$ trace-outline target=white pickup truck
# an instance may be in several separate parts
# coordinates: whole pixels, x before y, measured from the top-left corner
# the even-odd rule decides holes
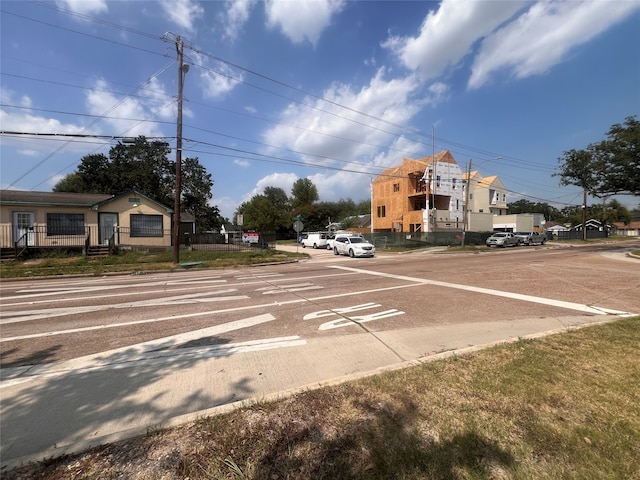
[[[528,232],[515,232],[514,236],[518,238],[521,244],[527,245],[531,245],[536,244],[544,245],[546,241],[546,237],[544,234],[540,234],[539,232],[530,231]]]

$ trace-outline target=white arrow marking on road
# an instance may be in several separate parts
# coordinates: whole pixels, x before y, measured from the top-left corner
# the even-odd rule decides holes
[[[325,287],[315,285],[311,283],[301,283],[303,284],[286,285],[270,286],[257,289],[255,291],[262,291],[262,295],[271,294],[275,294],[292,292],[308,290],[312,290],[321,289]]]
[[[348,307],[337,308],[329,310],[322,310],[310,313],[304,316],[302,320],[313,320],[321,318],[338,314],[346,314],[350,313],[364,310],[372,308],[380,307],[380,304],[373,303],[369,302],[364,304]]]
[[[321,324],[318,329],[322,331],[365,323],[376,320],[378,320],[404,314],[406,312],[395,309],[391,309],[381,312],[379,312],[368,315],[354,316],[353,317],[341,318]]]

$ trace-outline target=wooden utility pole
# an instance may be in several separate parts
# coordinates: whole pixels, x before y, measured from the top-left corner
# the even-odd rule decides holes
[[[188,70],[188,65],[183,65],[183,43],[180,36],[176,36],[176,44],[178,60],[178,86],[177,109],[177,124],[176,147],[176,172],[175,187],[174,210],[174,221],[173,232],[174,236],[173,241],[174,245],[173,258],[175,264],[180,263],[180,228],[181,222],[180,218],[181,200],[181,174],[182,152],[182,117],[183,87],[184,75]]]
[[[469,215],[470,187],[470,176],[472,165],[472,159],[470,159],[468,163],[466,184],[465,191],[465,198],[463,216],[463,228],[461,245],[464,249],[466,233],[468,229]]]
[[[586,217],[587,195],[587,190],[585,189],[583,190],[582,221],[582,240],[585,241],[586,239]]]

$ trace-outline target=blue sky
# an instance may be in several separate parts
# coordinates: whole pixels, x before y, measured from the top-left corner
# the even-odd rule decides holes
[[[561,186],[553,175],[563,151],[601,141],[611,125],[640,112],[640,1],[485,1],[401,2],[324,0],[223,2],[184,0],[141,1],[61,0],[54,2],[3,1],[1,5],[1,130],[26,133],[166,137],[175,148],[178,71],[175,40],[178,35],[184,40],[185,63],[190,65],[184,81],[183,156],[197,157],[214,179],[213,203],[230,219],[238,205],[269,186],[282,187],[288,195],[295,179],[311,178],[323,201],[369,199],[369,182],[385,168],[401,163],[404,157],[420,158],[448,148],[464,170],[470,158],[482,175],[499,175],[509,191],[508,202],[523,198],[551,203],[559,208],[583,202],[580,190]],[[107,152],[116,141],[88,138],[1,135],[1,188],[49,191],[61,177],[74,171],[84,155]],[[618,197],[630,209],[638,205],[637,197]]]

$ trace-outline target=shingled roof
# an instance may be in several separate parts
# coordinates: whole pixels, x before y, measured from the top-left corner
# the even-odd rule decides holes
[[[48,206],[52,205],[61,206],[84,206],[89,207],[106,200],[113,198],[113,195],[101,194],[68,193],[66,192],[47,192],[14,190],[0,190],[0,204],[11,204]]]

